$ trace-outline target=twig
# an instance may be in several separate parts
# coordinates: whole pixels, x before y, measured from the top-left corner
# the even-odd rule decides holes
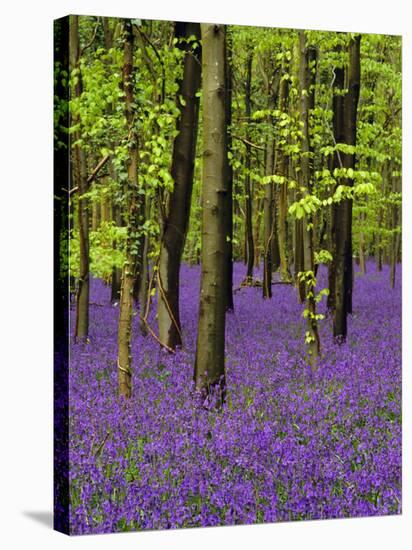
[[[160,273],[160,269],[158,269],[157,272],[157,278],[158,282],[159,290],[167,309],[170,316],[179,334],[182,344],[183,342],[183,338],[182,333],[178,324],[174,316],[167,298],[165,294],[161,279]]]
[[[146,41],[154,52],[161,66],[162,76],[162,82],[161,99],[160,103],[164,103],[165,98],[165,94],[166,76],[165,71],[164,62],[158,51],[156,47],[151,41],[144,31],[140,29],[141,28],[136,25],[135,26],[136,28],[140,34]]]
[[[251,142],[245,138],[232,134],[232,138],[239,140],[248,145],[259,150],[264,150],[266,149],[262,146],[260,146],[252,142]]]
[[[159,257],[158,257],[155,266],[154,264],[152,275],[149,281],[148,295],[145,307],[145,312],[143,318],[142,316],[142,321],[149,332],[152,336],[159,344],[162,347],[171,353],[175,353],[175,351],[166,344],[162,342],[150,326],[147,320],[150,309],[151,295],[151,290],[156,270],[158,269]]]

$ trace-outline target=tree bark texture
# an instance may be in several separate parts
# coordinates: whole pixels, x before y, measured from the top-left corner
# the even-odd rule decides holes
[[[177,46],[185,51],[184,61],[183,76],[179,86],[178,96],[182,96],[185,104],[182,106],[178,126],[179,132],[174,141],[172,164],[172,175],[174,182],[174,188],[170,195],[168,210],[164,223],[161,243],[158,276],[158,317],[159,337],[162,342],[172,349],[182,345],[182,337],[179,307],[179,287],[181,259],[189,221],[194,169],[199,109],[199,99],[196,95],[200,87],[201,73],[200,60],[201,56],[200,47],[193,48],[184,41],[180,41]],[[186,39],[193,35],[200,41],[200,24],[176,23],[175,32],[177,38]]]
[[[313,52],[307,47],[305,31],[299,31],[300,59],[299,77],[300,87],[300,117],[303,124],[302,133],[302,143],[301,170],[299,174],[301,187],[305,189],[304,194],[309,196],[312,192],[312,180],[310,156],[309,129],[309,111],[311,103],[311,88],[313,84],[312,78],[311,63],[313,59]],[[303,252],[304,270],[306,277],[307,342],[312,370],[316,369],[318,357],[320,352],[320,340],[318,330],[316,314],[315,286],[316,282],[314,274],[315,270],[314,257],[313,215],[307,214],[303,219]]]
[[[288,159],[284,152],[279,148],[277,159],[277,168],[276,172],[279,176],[284,178],[284,183],[280,184],[278,194],[278,233],[277,231],[278,239],[280,274],[282,282],[289,282],[291,278],[288,264],[287,247],[287,196],[288,186],[287,182],[288,172]],[[289,81],[286,79],[282,79],[279,86],[278,109],[283,113],[287,113],[287,101],[289,89]]]
[[[352,199],[345,199],[336,205],[336,257],[335,288],[335,305],[333,330],[334,336],[341,340],[345,339],[347,335],[347,315],[352,312],[352,295],[353,277],[352,254]],[[343,100],[344,115],[343,120],[343,135],[345,144],[355,146],[356,140],[357,109],[360,89],[360,35],[350,39],[349,46],[349,61],[347,77],[347,92]],[[341,153],[343,168],[355,168],[355,154]],[[348,186],[353,186],[353,179],[345,178],[342,183]]]
[[[252,188],[250,175],[251,163],[251,145],[249,144],[250,138],[248,130],[246,132],[246,138],[247,142],[245,144],[246,148],[245,165],[246,174],[245,177],[245,236],[246,256],[247,272],[246,276],[247,280],[253,280],[254,255],[254,244],[252,218],[253,207],[252,202]],[[245,87],[245,115],[248,124],[250,122],[251,114],[251,90],[253,54],[250,52],[247,59],[247,67]]]
[[[75,339],[83,340],[87,340],[89,328],[89,215],[87,201],[82,197],[88,191],[87,176],[87,166],[86,157],[84,151],[80,145],[74,146],[73,156],[74,174],[78,189],[78,206],[77,210],[78,220],[80,259],[80,265],[77,294],[76,307]],[[71,16],[70,25],[70,68],[72,72],[76,68],[78,71],[74,88],[72,92],[75,98],[80,97],[82,93],[82,81],[79,66],[80,54],[79,31],[79,16]],[[71,120],[71,126],[77,124],[79,120]],[[77,131],[74,137],[76,141],[79,139],[80,135]]]
[[[226,237],[226,261],[227,265],[226,270],[227,277],[226,282],[226,311],[234,311],[233,288],[233,168],[227,157],[227,194]],[[230,28],[226,28],[226,53],[225,57],[226,63],[226,115],[227,145],[228,153],[232,151],[232,137],[231,133],[232,115],[232,88],[233,84],[232,65],[232,38]]]
[[[127,214],[126,219],[127,227],[126,250],[126,257],[122,272],[119,313],[118,340],[118,380],[119,394],[129,399],[132,392],[131,345],[131,338],[133,303],[133,292],[137,269],[140,269],[140,247],[139,243],[142,239],[142,227],[143,220],[141,203],[143,196],[139,193],[138,170],[138,136],[136,130],[136,107],[134,101],[134,88],[135,70],[133,62],[134,42],[131,20],[124,20],[123,32],[124,50],[124,58],[122,79],[125,96],[125,111],[129,142],[128,177],[125,191],[127,200]]]
[[[196,388],[200,393],[213,399],[214,406],[219,407],[223,404],[225,393],[225,308],[226,252],[225,232],[227,209],[227,135],[226,120],[225,37],[226,31],[225,26],[213,24],[201,24],[202,45],[203,103],[203,140],[202,222],[201,283],[199,317],[194,378]]]

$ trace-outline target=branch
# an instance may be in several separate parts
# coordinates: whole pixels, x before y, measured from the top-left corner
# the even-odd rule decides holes
[[[97,165],[87,179],[87,184],[90,184],[96,177],[101,168],[106,164],[110,157],[110,155],[109,154],[104,157],[103,158]]]
[[[241,141],[247,145],[248,145],[259,150],[264,150],[266,149],[262,146],[260,146],[251,142],[245,138],[235,135],[232,134],[232,138],[234,138]]]
[[[146,41],[154,52],[161,66],[162,72],[162,84],[161,99],[161,103],[164,103],[165,98],[165,94],[166,76],[165,71],[164,62],[158,51],[158,50],[143,30],[141,30],[139,26],[135,25],[136,28],[140,34]]]
[[[100,24],[100,17],[97,18],[97,23],[94,30],[91,40],[81,49],[79,56],[79,58],[83,55],[84,51],[89,48],[93,44],[96,37],[98,28]]]

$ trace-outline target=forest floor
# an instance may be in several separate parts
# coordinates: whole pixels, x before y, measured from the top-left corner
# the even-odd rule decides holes
[[[132,349],[133,367],[133,396],[127,403],[117,397],[117,372],[116,367],[118,307],[110,305],[110,288],[98,280],[91,281],[90,344],[71,344],[70,387],[70,430],[71,532],[78,534],[140,529],[152,529],[392,514],[401,513],[401,271],[399,267],[394,291],[390,289],[388,267],[378,274],[371,262],[364,278],[356,274],[353,301],[354,314],[349,319],[347,344],[334,344],[329,317],[319,323],[323,356],[316,374],[312,377],[305,356],[303,306],[299,305],[294,287],[274,284],[272,300],[262,300],[261,288],[243,288],[235,293],[235,311],[227,316],[226,342],[227,402],[222,412],[204,409],[198,402],[192,388],[193,363],[196,340],[200,268],[183,266],[181,277],[181,316],[185,348],[173,355],[161,350],[153,338],[140,336],[137,316],[134,320]],[[235,287],[244,279],[245,266],[235,265]],[[321,273],[318,289],[326,286],[326,272]],[[150,323],[155,329],[154,304]]]

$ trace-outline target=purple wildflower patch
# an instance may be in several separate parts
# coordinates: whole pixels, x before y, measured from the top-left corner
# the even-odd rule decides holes
[[[235,311],[227,315],[226,338],[227,401],[222,411],[208,409],[200,404],[192,383],[199,296],[199,267],[181,267],[181,316],[185,348],[172,355],[161,349],[153,338],[140,336],[137,315],[133,322],[132,352],[133,394],[129,401],[118,397],[116,368],[118,308],[110,304],[110,288],[98,279],[91,282],[90,344],[71,342],[70,383],[70,527],[73,534],[188,527],[395,514],[401,513],[401,271],[399,267],[395,289],[390,290],[388,266],[377,274],[371,262],[366,276],[355,278],[353,315],[348,318],[348,341],[340,346],[333,341],[330,317],[320,322],[322,354],[317,373],[312,375],[306,359],[304,346],[305,320],[293,286],[274,284],[272,300],[262,300],[260,288],[243,288],[235,294]],[[235,264],[235,286],[239,285],[244,275],[244,265]],[[326,287],[327,272],[320,270],[318,288]],[[154,303],[149,323],[156,327]],[[325,314],[324,302],[318,309]]]

